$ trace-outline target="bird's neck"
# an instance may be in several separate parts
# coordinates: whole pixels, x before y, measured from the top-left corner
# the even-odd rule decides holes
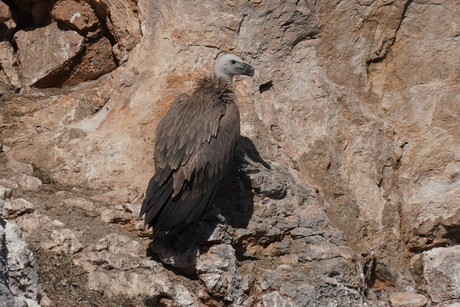
[[[214,73],[215,77],[220,78],[224,78],[229,84],[233,84],[233,76],[222,72],[223,71],[215,70]]]

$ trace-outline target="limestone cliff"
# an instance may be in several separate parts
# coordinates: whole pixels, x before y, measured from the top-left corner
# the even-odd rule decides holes
[[[413,306],[445,306],[460,299],[460,276],[457,244],[460,231],[459,195],[460,189],[459,84],[460,76],[460,5],[456,0],[244,1],[231,0],[211,1],[126,1],[15,1],[4,1],[12,11],[1,7],[0,19],[6,28],[0,47],[1,75],[4,81],[0,118],[6,161],[16,160],[32,164],[44,183],[93,189],[89,196],[101,210],[85,205],[88,212],[98,212],[103,222],[130,224],[139,232],[141,221],[132,217],[154,169],[152,156],[155,127],[177,95],[193,90],[194,80],[209,73],[217,56],[226,51],[240,55],[257,70],[254,78],[236,80],[242,118],[242,134],[236,159],[241,167],[223,191],[211,216],[225,215],[226,224],[207,223],[213,233],[199,250],[185,261],[160,252],[160,260],[196,275],[198,282],[179,280],[187,297],[177,298],[183,289],[170,282],[153,291],[118,292],[128,285],[110,285],[108,279],[121,280],[135,270],[161,270],[151,263],[133,265],[127,269],[113,259],[105,261],[115,268],[111,271],[98,268],[94,253],[108,250],[85,244],[75,253],[75,263],[85,268],[91,289],[125,295],[148,295],[155,300],[183,300],[186,307],[194,304],[251,306],[329,306],[405,306],[414,300]],[[78,20],[66,13],[74,11],[87,18]],[[26,25],[20,16],[32,16],[33,24]],[[114,238],[104,237],[107,246],[116,245]],[[53,44],[53,37],[60,37],[61,45]],[[11,17],[16,24],[6,24]],[[13,170],[4,166],[5,174]],[[42,51],[47,57],[35,56]]]

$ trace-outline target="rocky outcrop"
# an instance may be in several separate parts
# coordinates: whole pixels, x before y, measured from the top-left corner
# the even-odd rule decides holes
[[[457,258],[460,252],[460,246],[451,246],[453,247],[440,248],[436,248],[423,253],[423,260],[424,276],[427,283],[427,291],[429,294],[431,299],[434,303],[438,303],[460,299],[460,289],[459,278],[460,272]]]
[[[44,306],[50,304],[49,300],[43,292],[40,285],[35,262],[34,256],[27,246],[23,234],[16,224],[4,219],[10,215],[14,217],[18,215],[30,212],[31,204],[23,199],[10,200],[12,194],[10,189],[0,186],[0,289],[0,305],[7,307],[13,307],[17,306],[21,307],[40,306]]]
[[[4,83],[12,87],[12,89],[17,90],[21,88],[21,82],[19,72],[17,67],[18,63],[17,54],[14,53],[14,49],[11,43],[7,41],[2,41],[0,44],[0,63],[2,70],[1,69],[2,80],[4,80]]]

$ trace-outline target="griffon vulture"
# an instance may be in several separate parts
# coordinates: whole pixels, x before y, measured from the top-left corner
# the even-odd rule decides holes
[[[233,76],[238,75],[254,76],[254,69],[238,57],[232,54],[225,54],[218,59],[215,65],[213,76],[206,77],[198,81],[197,87],[191,97],[184,94],[179,95],[157,127],[154,153],[155,157],[155,174],[150,180],[140,214],[145,216],[145,224],[154,228],[155,237],[164,238],[181,232],[189,225],[199,220],[213,202],[221,182],[231,162],[240,132],[240,117],[233,86]]]

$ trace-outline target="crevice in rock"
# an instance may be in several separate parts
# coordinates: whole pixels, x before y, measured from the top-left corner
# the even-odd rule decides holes
[[[409,7],[413,2],[415,0],[407,0],[407,1],[404,6],[401,18],[401,21],[398,26],[396,30],[396,34],[400,28],[401,25],[404,18],[406,17],[407,11]]]
[[[265,83],[260,85],[259,88],[259,93],[262,94],[262,93],[267,91],[273,88],[273,82],[271,81],[269,81]]]
[[[370,70],[371,65],[374,64],[380,64],[384,62],[384,58],[385,59],[388,52],[386,52],[383,56],[370,59],[369,58],[366,62],[367,72],[368,75],[372,73]]]

